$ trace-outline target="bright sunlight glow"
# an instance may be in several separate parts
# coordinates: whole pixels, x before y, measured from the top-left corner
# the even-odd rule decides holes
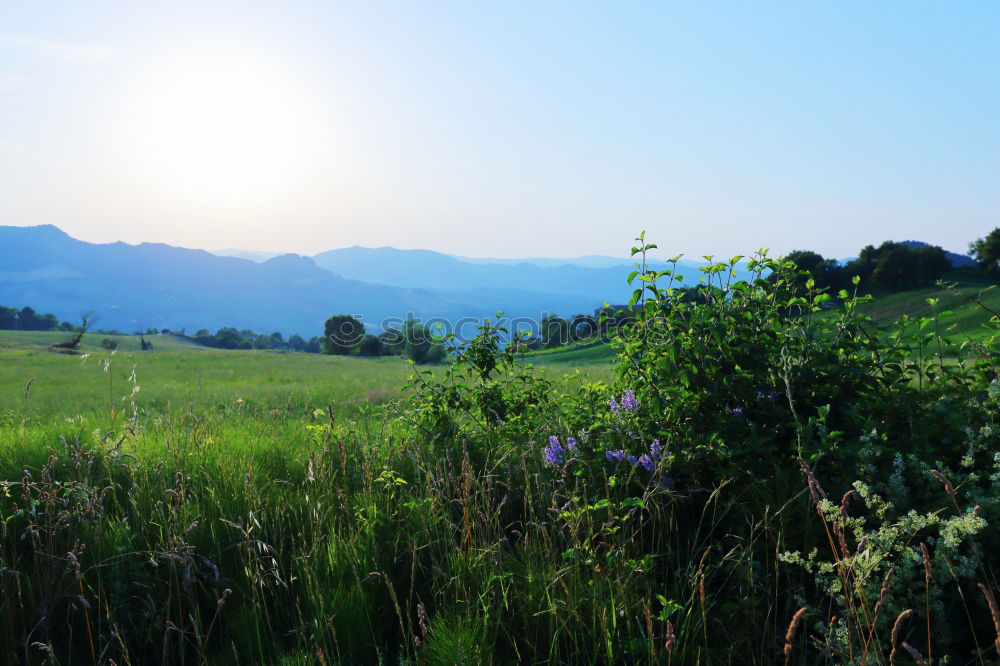
[[[321,118],[304,87],[278,65],[254,54],[214,49],[170,55],[147,72],[128,111],[136,161],[148,170],[148,177],[168,196],[201,206],[238,209],[269,203],[292,196],[300,179],[315,166],[316,128],[321,127]]]

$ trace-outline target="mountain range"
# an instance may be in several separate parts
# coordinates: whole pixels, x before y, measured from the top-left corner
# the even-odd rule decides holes
[[[502,310],[507,316],[536,321],[549,312],[566,316],[593,312],[604,303],[625,303],[633,292],[626,280],[636,261],[598,255],[577,258],[481,259],[455,256],[428,250],[352,247],[331,250],[310,256],[229,249],[214,253],[156,243],[127,244],[122,242],[95,244],[75,239],[53,225],[30,227],[0,226],[0,304],[54,313],[61,319],[74,322],[82,311],[96,310],[101,328],[131,331],[150,328],[178,330],[215,329],[225,326],[288,334],[319,335],[326,319],[337,312],[358,315],[369,328],[378,332],[386,320],[439,318],[448,322],[479,320]],[[698,283],[700,262],[682,260],[676,266],[685,286]],[[967,256],[948,253],[956,268],[972,262]],[[747,278],[745,271],[737,271],[737,278]]]
[[[435,317],[454,322],[458,319],[492,317],[501,309],[509,316],[538,320],[543,314],[591,313],[604,302],[621,303],[629,298],[627,259],[617,268],[592,268],[569,265],[543,267],[528,263],[512,265],[472,264],[434,251],[352,248],[321,253],[313,257],[287,254],[254,260],[155,243],[129,244],[124,243],[94,244],[74,239],[53,225],[30,227],[0,226],[0,304],[20,307],[26,305],[73,322],[82,311],[96,310],[101,328],[129,331],[150,328],[188,329],[231,327],[319,335],[326,318],[335,313],[359,314],[368,327],[378,330],[385,319],[414,317],[426,320]]]

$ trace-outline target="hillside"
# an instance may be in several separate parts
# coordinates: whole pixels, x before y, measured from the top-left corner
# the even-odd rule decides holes
[[[0,347],[45,347],[65,341],[71,334],[63,331],[24,331],[0,330]],[[89,333],[83,336],[79,349],[84,352],[104,349],[100,343],[106,338],[116,341],[118,351],[141,351],[140,337],[135,335],[121,335],[109,336],[98,333]],[[153,344],[153,350],[162,351],[203,350],[208,349],[188,339],[166,334],[146,335],[145,341]]]
[[[932,287],[887,294],[876,295],[872,301],[862,306],[862,311],[869,315],[879,324],[890,325],[905,316],[917,318],[933,314],[927,299],[938,299],[937,308],[939,312],[951,312],[941,317],[941,324],[948,329],[947,334],[957,344],[967,339],[982,340],[995,333],[995,329],[988,327],[992,314],[971,302],[968,298],[980,295],[986,306],[1000,313],[1000,289],[995,288],[999,283],[982,272],[974,269],[960,269],[946,274],[944,282],[954,284],[954,288]]]

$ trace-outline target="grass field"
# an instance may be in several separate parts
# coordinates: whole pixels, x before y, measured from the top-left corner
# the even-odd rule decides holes
[[[581,367],[599,367],[612,364],[615,359],[615,350],[608,344],[595,344],[575,346],[532,352],[526,355],[526,360],[541,365],[557,365],[562,364]]]
[[[380,404],[395,398],[412,369],[399,358],[363,359],[262,351],[225,351],[205,350],[126,352],[95,351],[85,357],[22,348],[0,351],[0,409],[26,409],[29,414],[71,415],[107,412],[113,402],[119,410],[135,384],[141,388],[133,399],[147,413],[163,414],[221,408],[236,404],[255,409],[280,409],[300,414],[332,404],[339,413],[349,413],[366,402]],[[27,398],[22,395],[30,379],[32,383]]]
[[[154,335],[152,351],[139,351],[135,337],[114,354],[100,348],[101,335],[87,335],[80,355],[48,349],[66,335],[0,331],[0,663],[49,664],[429,664],[751,664],[796,663],[839,664],[854,635],[865,635],[873,651],[854,663],[887,664],[894,618],[908,608],[933,608],[936,640],[973,663],[987,665],[992,626],[974,584],[996,585],[995,531],[979,532],[996,521],[995,407],[972,374],[940,381],[923,393],[912,381],[891,382],[892,369],[873,369],[871,355],[794,346],[804,338],[829,344],[836,336],[817,335],[759,347],[758,325],[747,318],[740,347],[712,334],[720,302],[699,331],[681,332],[695,356],[683,370],[689,376],[715,366],[711,393],[665,369],[668,358],[631,364],[632,384],[612,376],[613,348],[603,344],[528,354],[524,364],[480,380],[499,354],[481,356],[461,386],[441,382],[447,366],[415,367],[398,358],[335,357],[287,352],[213,350]],[[858,498],[820,519],[794,456],[796,438],[837,498],[859,477]],[[929,290],[887,297],[864,306],[881,319],[926,313]],[[912,622],[904,638],[925,651],[935,640],[922,619]],[[984,319],[956,301],[955,322],[974,335]],[[886,610],[876,618],[883,576],[894,566],[896,581]],[[416,369],[436,375],[419,392],[401,390]],[[947,473],[959,490],[948,494],[927,471],[931,464]],[[808,608],[808,627],[792,637],[787,624],[799,608]],[[675,404],[653,392],[666,391],[687,406],[654,418],[645,411]],[[920,543],[932,548],[934,583],[921,562]],[[815,571],[791,559],[798,550],[819,558]],[[756,364],[774,368],[774,375],[739,372]],[[625,388],[640,394],[637,407],[625,407]],[[828,552],[824,539],[834,532],[844,544]],[[837,593],[835,584],[851,586],[847,608]],[[554,436],[567,450],[544,453]],[[653,452],[653,436],[671,453]],[[873,386],[855,381],[867,371]]]
[[[398,357],[360,358],[271,351],[211,350],[168,336],[148,336],[154,340],[154,349],[146,352],[128,351],[131,342],[138,348],[138,336],[115,337],[124,348],[112,353],[98,347],[101,336],[86,335],[79,354],[58,353],[44,346],[63,339],[64,333],[0,331],[0,412],[17,413],[22,417],[38,417],[110,414],[114,404],[118,414],[133,402],[147,414],[195,413],[239,407],[244,410],[281,410],[299,416],[332,405],[336,414],[348,416],[364,405],[382,405],[400,397],[402,388],[414,367]],[[552,378],[575,372],[588,381],[610,380],[610,357],[607,346],[528,359]],[[140,387],[133,397],[132,386]],[[433,371],[444,369],[428,366]]]
[[[261,663],[262,655],[293,654],[291,663],[314,663],[312,656],[295,662],[295,649],[281,649],[268,634],[269,613],[255,603],[255,585],[274,586],[276,582],[242,551],[240,533],[225,525],[254,520],[267,544],[300,538],[281,526],[302,520],[301,511],[318,512],[302,493],[312,475],[331,473],[314,458],[320,450],[329,456],[330,438],[338,433],[352,468],[367,476],[364,506],[379,507],[384,498],[371,484],[371,474],[405,467],[390,442],[407,434],[392,422],[398,415],[396,403],[414,367],[397,357],[373,359],[282,352],[209,350],[155,335],[152,352],[95,349],[102,336],[86,336],[80,354],[59,353],[46,347],[65,334],[7,331],[0,338],[0,477],[17,485],[24,469],[39,477],[61,470],[85,449],[95,456],[84,474],[89,484],[120,484],[130,536],[141,552],[162,553],[164,557],[186,557],[195,552],[226,571],[245,571],[241,575],[227,574],[223,583],[233,589],[231,645],[210,663]],[[317,571],[309,565],[290,575],[323,580],[325,587],[348,571],[353,582],[346,590],[321,592],[314,601],[320,605],[300,617],[339,613],[359,604],[357,581],[366,575],[361,567],[389,570],[393,563],[354,551],[338,553],[324,541],[329,561]],[[103,575],[143,576],[132,559],[110,560],[98,554],[113,549],[111,533],[90,543],[94,598],[99,597]],[[540,369],[541,374],[569,384],[611,378],[607,361],[576,366],[564,360]],[[156,497],[174,484],[176,474],[188,479],[184,514],[198,526],[177,532],[176,521]],[[156,622],[192,623],[196,606],[172,609],[168,591],[163,608],[145,617]],[[325,649],[348,663],[353,655],[374,656],[369,640],[348,637],[341,648],[330,642]],[[132,663],[184,663],[185,646],[167,640],[166,660],[155,659],[131,645]],[[12,645],[20,623],[10,602],[0,605],[0,635],[5,628]],[[286,547],[282,569],[303,554],[300,546]],[[359,617],[345,625],[361,630],[372,618]],[[330,535],[338,518],[323,508],[328,525]],[[58,638],[39,632],[43,642],[58,643]],[[331,485],[316,497],[343,491]],[[11,599],[28,594],[5,588]],[[421,368],[441,374],[443,365]],[[192,652],[206,654],[207,642]],[[96,627],[114,631],[111,621]],[[354,530],[341,525],[342,536]],[[11,514],[0,513],[10,526]],[[203,624],[200,638],[209,640]]]

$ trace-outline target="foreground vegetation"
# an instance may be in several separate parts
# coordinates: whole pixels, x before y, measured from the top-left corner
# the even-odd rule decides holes
[[[564,379],[558,353],[534,357],[545,371],[524,365],[489,322],[473,342],[455,345],[452,365],[422,369],[393,358],[365,359],[268,352],[169,351],[77,357],[23,348],[0,351],[0,637],[1,660],[12,663],[388,663],[809,663],[994,663],[998,655],[996,551],[1000,550],[997,347],[988,337],[962,348],[933,314],[906,327],[880,332],[851,293],[828,295],[801,283],[792,267],[758,257],[751,265],[778,277],[730,285],[728,265],[710,267],[696,298],[675,299],[671,272],[636,275],[635,320],[617,337],[614,375],[600,363],[601,347],[569,349],[588,374]]]

